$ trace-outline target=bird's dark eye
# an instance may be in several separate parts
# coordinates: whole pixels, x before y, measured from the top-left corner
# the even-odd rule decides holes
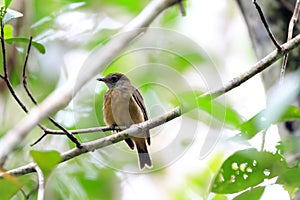
[[[111,79],[113,82],[116,82],[120,79],[116,76],[112,76]]]

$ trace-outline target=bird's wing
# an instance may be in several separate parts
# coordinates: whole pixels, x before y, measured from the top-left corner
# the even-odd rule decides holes
[[[143,113],[144,119],[145,121],[148,120],[148,117],[146,109],[143,98],[139,91],[136,88],[133,93],[133,97],[135,101],[136,102]],[[150,134],[148,130],[147,133],[147,142],[149,146],[151,142],[150,141]]]

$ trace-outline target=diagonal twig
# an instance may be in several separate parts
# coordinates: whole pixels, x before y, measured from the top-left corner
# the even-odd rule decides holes
[[[28,59],[30,54],[30,50],[32,45],[32,38],[31,36],[29,42],[28,46],[27,51],[24,62],[22,74],[22,78],[23,86],[27,94],[31,100],[35,105],[38,105],[38,103],[29,89],[27,82],[26,70]],[[77,148],[81,148],[81,145],[79,141],[66,129],[51,117],[49,115],[48,117],[49,121],[64,132],[64,133],[70,140],[76,144]],[[45,132],[46,132],[47,128],[46,128],[40,124],[38,124],[41,129]],[[41,137],[42,138],[43,138],[45,134]]]
[[[282,50],[280,45],[273,34],[271,30],[265,17],[261,8],[256,1],[257,0],[253,0],[253,4],[254,4],[258,12],[264,26],[270,38],[277,49],[279,51],[281,51]]]
[[[294,27],[298,20],[300,7],[300,0],[297,0],[295,6],[293,13],[293,14],[289,23],[288,31],[287,42],[291,40],[293,36]],[[287,67],[288,57],[289,54],[288,53],[284,56],[280,74],[280,82],[282,83],[284,80],[286,68]]]
[[[98,132],[104,132],[113,130],[114,131],[118,131],[126,129],[128,127],[117,127],[106,126],[102,127],[98,127],[90,128],[75,130],[68,130],[69,133],[73,135],[82,134]],[[35,145],[42,140],[45,136],[50,135],[65,135],[65,132],[62,130],[57,130],[47,129],[46,127],[44,134],[40,137],[33,143],[29,146],[33,146]]]

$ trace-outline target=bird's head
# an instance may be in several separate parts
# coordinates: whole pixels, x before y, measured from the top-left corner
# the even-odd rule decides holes
[[[108,87],[109,88],[113,88],[119,86],[119,85],[130,84],[130,81],[124,74],[120,73],[112,73],[102,78],[97,78],[98,81],[101,81],[105,83]]]

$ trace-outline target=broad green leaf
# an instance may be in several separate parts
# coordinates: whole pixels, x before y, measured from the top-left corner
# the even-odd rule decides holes
[[[253,117],[244,123],[240,126],[241,135],[246,138],[249,139],[253,137],[258,133],[261,131],[266,129],[273,124],[275,124],[281,122],[291,121],[298,120],[300,119],[300,112],[298,108],[294,106],[286,106],[283,113],[277,117],[276,118],[272,117],[269,116],[268,108],[261,111]]]
[[[17,18],[19,18],[23,16],[23,14],[17,11],[11,9],[7,9],[3,19],[3,23],[6,24],[11,20]]]
[[[5,39],[5,43],[6,42],[9,44],[11,44],[15,42],[29,43],[30,40],[27,38],[7,38],[9,39]],[[46,51],[45,47],[40,43],[33,41],[32,40],[32,44],[40,53],[44,54]]]
[[[54,167],[61,161],[61,157],[59,152],[55,151],[39,151],[31,150],[30,153],[34,160],[41,169],[46,177],[50,174]]]
[[[211,99],[210,97],[207,97],[203,98],[198,98],[198,108],[205,111],[215,118],[222,122],[223,122],[230,127],[238,128],[240,125],[243,121],[242,117],[233,109],[229,106],[224,105],[221,103]]]
[[[247,149],[245,150],[237,151],[226,160],[223,164],[219,172],[215,178],[212,188],[212,192],[226,194],[234,193],[242,191],[250,187],[253,187],[261,183],[266,179],[270,179],[274,177],[279,175],[286,167],[286,163],[282,157],[278,154],[273,154],[269,152],[264,151],[260,152],[255,149]]]
[[[4,2],[4,6],[6,10],[10,5],[12,1],[13,0],[5,0]]]
[[[233,200],[250,200],[248,199],[255,200],[260,200],[263,193],[264,193],[265,187],[258,187],[254,188],[250,188],[250,189],[235,197]]]
[[[232,127],[237,128],[242,124],[243,120],[241,116],[233,109],[228,106],[224,105],[221,103],[214,100],[209,97],[200,97],[201,93],[197,91],[187,91],[189,92],[184,92],[176,95],[176,100],[171,100],[175,106],[180,106],[183,112],[188,112],[196,108],[200,108],[199,109],[204,111],[213,117],[221,122],[224,122],[228,127]]]

